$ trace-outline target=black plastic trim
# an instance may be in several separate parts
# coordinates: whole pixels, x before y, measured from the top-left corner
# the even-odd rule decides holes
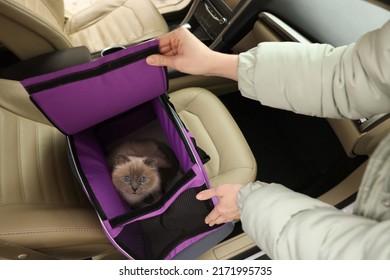
[[[21,80],[36,76],[41,75],[60,70],[70,67],[90,62],[92,59],[91,55],[85,46],[59,50],[41,55],[28,59],[19,62],[2,69],[0,69],[0,78],[7,79],[16,80],[21,81]]]
[[[353,203],[355,201],[356,201],[357,196],[357,192],[353,194],[342,201],[340,202],[336,205],[334,206],[338,209],[342,209]]]
[[[354,42],[362,35],[381,26],[390,19],[390,12],[387,10],[374,4],[365,1],[351,0],[329,0],[325,1],[321,0],[261,0],[263,1],[252,0],[240,14],[236,14],[222,36],[222,40],[213,49],[223,51],[227,51],[246,35],[253,27],[259,13],[266,12],[273,14],[294,29],[313,42],[330,44],[334,46],[339,46],[349,44]],[[235,9],[236,12],[241,9]]]

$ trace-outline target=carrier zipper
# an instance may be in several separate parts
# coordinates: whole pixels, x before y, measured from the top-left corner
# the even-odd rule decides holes
[[[120,68],[132,63],[139,61],[145,58],[150,55],[159,53],[159,46],[151,46],[151,47],[141,50],[137,52],[126,55],[115,60],[106,62],[96,67],[54,78],[50,80],[27,86],[26,85],[26,89],[30,95],[35,93],[62,85],[74,82],[91,78],[101,75]]]

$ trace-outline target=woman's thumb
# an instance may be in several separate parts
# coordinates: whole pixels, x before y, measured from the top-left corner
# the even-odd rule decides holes
[[[152,55],[147,57],[146,60],[147,64],[151,65],[152,66],[169,66],[169,59],[161,55],[155,54],[157,55]]]

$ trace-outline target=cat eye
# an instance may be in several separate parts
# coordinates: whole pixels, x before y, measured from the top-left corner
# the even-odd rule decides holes
[[[128,183],[131,182],[131,177],[129,176],[125,176],[124,175],[123,180]]]
[[[140,177],[139,181],[141,184],[146,182],[147,181],[147,177],[143,176],[141,177]]]

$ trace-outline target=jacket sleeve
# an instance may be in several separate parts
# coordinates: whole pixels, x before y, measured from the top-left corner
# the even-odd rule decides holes
[[[238,202],[244,231],[273,259],[390,259],[390,233],[390,220],[380,222],[360,216],[348,214],[320,201],[292,191],[280,185],[255,182],[244,187],[239,193]]]
[[[244,96],[258,100],[265,105],[288,110],[303,114],[334,118],[354,118],[367,117],[380,113],[389,112],[390,106],[390,35],[390,20],[382,28],[364,35],[355,44],[337,48],[321,44],[277,43],[262,43],[256,48],[239,55],[238,81],[241,92]],[[238,197],[238,204],[244,231],[273,259],[390,259],[390,234],[383,234],[390,231],[390,220],[378,221],[357,215],[347,214],[329,205],[290,190],[278,184],[270,184],[255,182],[242,188]]]
[[[292,111],[303,114],[332,118],[348,118],[353,119],[370,116],[381,113],[389,112],[390,104],[390,43],[390,20],[380,29],[368,33],[361,37],[355,44],[335,48],[326,44],[304,44],[289,42],[278,43],[272,42],[259,44],[257,47],[239,55],[238,80],[239,88],[243,96],[260,101],[264,105]]]

